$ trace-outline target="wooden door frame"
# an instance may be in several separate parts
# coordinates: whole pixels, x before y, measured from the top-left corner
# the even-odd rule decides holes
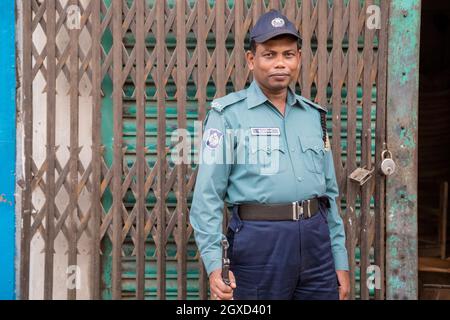
[[[386,299],[417,299],[418,295],[417,246],[417,203],[418,151],[417,146],[418,134],[418,89],[419,67],[420,29],[421,0],[409,0],[407,1],[391,1],[389,10],[387,87],[386,124],[387,144],[388,148],[391,152],[397,167],[395,173],[386,179]]]

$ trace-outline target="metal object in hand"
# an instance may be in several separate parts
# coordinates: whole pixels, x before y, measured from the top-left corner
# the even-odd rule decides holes
[[[222,279],[225,284],[229,286],[230,286],[231,282],[229,278],[229,275],[230,261],[228,257],[227,250],[229,248],[229,244],[227,240],[228,239],[223,239],[222,242],[222,248],[223,252],[222,259]]]

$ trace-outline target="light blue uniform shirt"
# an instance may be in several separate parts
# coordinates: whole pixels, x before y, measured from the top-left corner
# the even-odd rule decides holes
[[[294,201],[305,200],[320,196],[328,196],[331,206],[328,213],[328,222],[332,249],[336,270],[348,270],[348,259],[345,244],[345,234],[343,222],[339,214],[335,199],[338,195],[338,191],[331,149],[324,146],[319,109],[325,109],[288,89],[285,116],[267,99],[255,80],[247,89],[232,93],[213,101],[205,122],[201,149],[199,169],[190,212],[190,221],[194,230],[195,238],[208,274],[221,267],[222,250],[221,245],[224,201],[231,205],[242,203],[289,203]]]

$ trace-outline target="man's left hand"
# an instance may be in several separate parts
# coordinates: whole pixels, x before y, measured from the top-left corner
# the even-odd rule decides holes
[[[339,300],[345,300],[349,299],[350,289],[350,285],[349,272],[346,270],[338,270],[336,271],[339,283]]]

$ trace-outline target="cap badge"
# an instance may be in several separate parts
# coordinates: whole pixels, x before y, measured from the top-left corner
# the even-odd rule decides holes
[[[285,25],[285,21],[281,18],[276,18],[271,21],[272,26],[276,28],[281,27]]]

